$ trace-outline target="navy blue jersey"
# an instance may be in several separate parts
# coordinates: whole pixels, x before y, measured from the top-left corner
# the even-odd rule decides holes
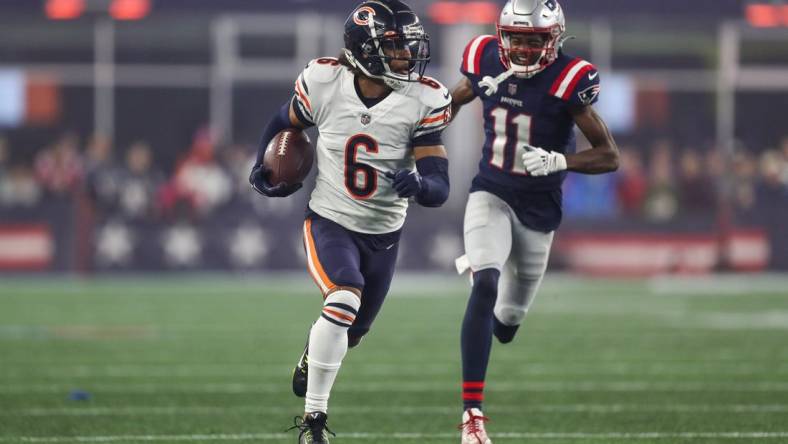
[[[596,68],[587,61],[560,53],[556,61],[530,79],[523,79],[513,76],[499,85],[497,92],[489,97],[478,84],[485,76],[495,78],[506,70],[500,59],[497,38],[488,35],[477,37],[470,42],[464,52],[461,71],[470,81],[475,93],[483,102],[485,140],[478,173],[473,182],[472,191],[484,190],[497,195],[511,206],[525,225],[541,231],[551,231],[558,227],[561,217],[561,185],[566,176],[566,172],[540,177],[529,176],[522,162],[525,144],[567,154],[575,153],[574,121],[569,107],[590,105],[596,102],[599,92],[599,74]]]

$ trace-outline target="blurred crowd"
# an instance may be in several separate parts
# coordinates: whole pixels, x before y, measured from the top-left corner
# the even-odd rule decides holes
[[[31,162],[10,163],[8,143],[0,136],[0,208],[35,207],[50,198],[87,197],[100,216],[115,217],[136,221],[175,218],[197,218],[208,215],[247,190],[246,177],[253,161],[254,148],[238,145],[217,148],[206,130],[201,130],[195,135],[191,146],[187,147],[171,171],[164,171],[157,163],[151,146],[144,141],[137,141],[122,149],[117,149],[107,137],[95,134],[83,143],[75,133],[66,133],[38,151]]]
[[[669,140],[660,140],[646,147],[622,145],[620,168],[615,174],[592,176],[576,174],[569,175],[564,187],[564,209],[568,218],[596,219],[626,218],[657,222],[668,222],[679,218],[714,217],[722,207],[741,220],[752,221],[751,215],[779,205],[788,205],[788,136],[778,146],[756,152],[740,145],[729,160],[717,148],[678,147]]]
[[[115,147],[108,138],[96,134],[83,142],[75,133],[64,133],[50,144],[37,150],[30,162],[11,162],[9,153],[12,148],[0,135],[0,208],[35,207],[49,197],[87,196],[99,214],[134,221],[203,217],[238,199],[250,199],[246,179],[256,148],[242,145],[216,146],[207,130],[199,130],[170,171],[164,171],[157,163],[151,147],[142,140],[125,147]],[[595,176],[570,174],[564,189],[566,219],[598,219],[627,218],[658,222],[666,222],[687,216],[716,214],[722,200],[736,214],[758,213],[760,209],[788,204],[788,136],[778,146],[758,151],[739,146],[731,159],[725,159],[717,149],[681,148],[667,140],[660,140],[649,146],[621,146],[621,168],[614,174]]]

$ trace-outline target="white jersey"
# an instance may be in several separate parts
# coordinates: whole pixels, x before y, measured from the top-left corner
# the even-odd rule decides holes
[[[316,125],[319,132],[316,148],[318,175],[309,205],[314,212],[354,232],[377,234],[393,232],[403,227],[409,200],[398,197],[392,186],[392,182],[384,173],[404,168],[415,169],[413,152],[414,140],[442,131],[449,123],[451,98],[447,88],[432,79],[411,83],[402,89],[391,93],[384,99],[371,108],[367,108],[358,96],[354,82],[354,74],[334,58],[322,58],[311,61],[295,82],[295,98],[301,117]]]

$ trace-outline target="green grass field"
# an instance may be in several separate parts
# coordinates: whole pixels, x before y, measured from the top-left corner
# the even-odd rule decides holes
[[[252,442],[296,443],[295,432],[284,433],[304,405],[290,393],[290,372],[301,351],[308,327],[319,312],[320,297],[306,274],[292,278],[248,279],[243,277],[190,275],[161,278],[79,280],[0,278],[0,443],[115,443]],[[550,275],[514,344],[494,346],[487,393],[488,429],[495,442],[534,443],[715,443],[788,442],[788,287],[784,281],[761,286],[758,277],[685,285],[680,281],[598,281]],[[468,289],[461,278],[400,277],[370,336],[345,359],[329,407],[330,425],[337,435],[333,443],[459,443],[459,329]],[[73,391],[84,391],[89,400],[69,400]]]

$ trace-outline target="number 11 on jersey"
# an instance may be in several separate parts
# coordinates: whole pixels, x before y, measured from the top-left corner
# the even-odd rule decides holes
[[[515,174],[528,175],[522,161],[522,156],[525,152],[524,145],[530,145],[532,116],[521,113],[514,113],[510,114],[508,109],[497,107],[490,112],[494,122],[493,126],[495,137],[491,146],[492,150],[490,164],[499,169],[504,170],[505,156],[507,150],[513,150],[513,158],[512,167],[510,171]],[[517,139],[512,141],[508,139],[507,130],[509,124],[515,125],[516,129]]]

